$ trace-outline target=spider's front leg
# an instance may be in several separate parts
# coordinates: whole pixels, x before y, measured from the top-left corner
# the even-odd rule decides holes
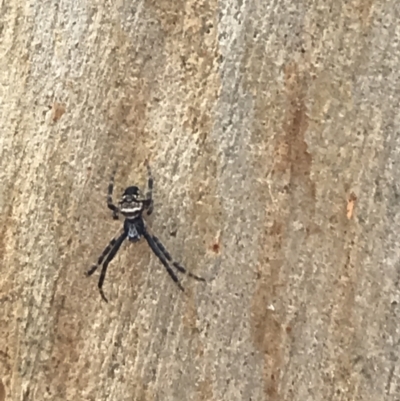
[[[148,179],[146,196],[147,210],[147,215],[150,215],[153,211],[153,201],[152,197],[153,185],[153,179],[149,163],[146,159],[145,163],[147,168],[148,174]]]
[[[118,219],[119,208],[115,205],[114,205],[112,197],[114,184],[114,178],[116,171],[117,170],[114,170],[111,176],[108,188],[107,201],[107,205],[110,210],[112,210],[113,214],[113,219],[116,220]]]

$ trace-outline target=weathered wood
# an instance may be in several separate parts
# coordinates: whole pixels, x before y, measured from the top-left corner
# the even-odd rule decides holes
[[[0,401],[29,400],[208,400],[364,400],[399,400],[400,291],[399,287],[400,167],[400,71],[400,4],[397,0],[377,1],[210,1],[26,2],[17,1],[2,4],[0,55],[0,308]],[[124,246],[110,266],[104,288],[110,304],[103,303],[97,289],[98,274],[88,278],[83,275],[122,224],[113,220],[106,206],[106,192],[110,174],[117,163],[116,194],[130,184],[146,185],[145,159],[150,159],[155,179],[155,210],[148,222],[176,259],[209,281],[205,284],[180,276],[187,292],[181,293],[145,243]]]

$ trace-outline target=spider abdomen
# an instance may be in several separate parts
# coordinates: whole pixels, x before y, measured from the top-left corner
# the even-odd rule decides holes
[[[124,230],[127,235],[128,240],[132,242],[136,242],[140,240],[141,236],[143,235],[144,225],[144,224],[141,217],[136,217],[138,218],[130,219],[125,219],[124,224]]]

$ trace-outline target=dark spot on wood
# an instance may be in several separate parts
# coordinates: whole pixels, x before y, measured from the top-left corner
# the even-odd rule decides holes
[[[283,226],[281,222],[274,220],[272,227],[270,229],[270,235],[275,236],[281,236],[283,231]]]
[[[357,196],[352,192],[349,197],[350,202],[351,201],[355,201],[357,200]]]
[[[29,399],[30,391],[28,387],[23,393],[22,400],[23,401],[29,401]]]
[[[219,243],[214,243],[212,246],[212,251],[215,253],[219,253],[220,249],[220,247]]]
[[[54,123],[60,120],[62,116],[66,111],[66,107],[65,104],[54,102],[51,108],[52,108],[52,120]]]

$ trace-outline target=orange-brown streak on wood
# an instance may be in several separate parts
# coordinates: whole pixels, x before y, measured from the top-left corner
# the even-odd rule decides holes
[[[287,65],[285,69],[285,83],[288,102],[287,114],[285,119],[284,132],[285,130],[284,142],[288,149],[287,155],[287,159],[282,160],[281,168],[290,168],[291,177],[290,184],[295,186],[304,193],[305,200],[309,203],[310,198],[315,200],[315,184],[311,181],[310,176],[312,161],[305,138],[305,134],[308,127],[308,118],[306,104],[305,105],[307,84],[305,79],[301,75],[296,64],[293,62]]]
[[[252,131],[255,143],[259,151],[259,160],[256,164],[255,171],[265,171],[266,182],[270,173],[272,190],[265,196],[267,203],[266,221],[272,220],[272,226],[266,227],[260,239],[260,248],[258,280],[252,303],[252,317],[251,322],[254,345],[264,354],[264,376],[266,400],[281,400],[280,392],[281,368],[283,363],[285,342],[291,334],[290,330],[282,331],[282,326],[285,322],[285,310],[273,308],[275,303],[286,298],[288,283],[284,282],[286,263],[286,246],[291,233],[287,232],[289,223],[300,215],[308,235],[318,231],[312,221],[314,210],[315,187],[310,178],[312,160],[308,151],[305,135],[308,125],[306,102],[307,80],[303,76],[295,62],[289,62],[284,68],[285,75],[284,90],[276,83],[272,81],[276,76],[269,68],[261,68],[269,65],[273,71],[276,63],[271,54],[265,50],[265,43],[263,39],[268,42],[268,36],[264,33],[260,35],[260,26],[248,27],[248,39],[245,47],[246,51],[242,68],[245,79],[245,87],[249,93],[254,94],[255,105],[254,109],[255,119]],[[272,161],[264,159],[272,147]]]
[[[292,62],[285,67],[286,113],[283,124],[283,132],[276,136],[274,158],[272,172],[274,179],[282,185],[282,192],[279,210],[275,210],[273,223],[270,229],[267,229],[262,239],[261,249],[265,249],[265,254],[260,258],[259,279],[254,296],[252,310],[253,319],[252,323],[257,348],[263,351],[265,355],[264,375],[265,381],[265,391],[268,399],[276,400],[280,399],[279,388],[284,352],[283,347],[291,332],[281,330],[285,320],[284,311],[266,310],[269,305],[272,309],[274,300],[279,299],[284,299],[287,284],[282,281],[283,274],[281,270],[285,267],[285,248],[288,237],[287,227],[292,219],[301,218],[307,233],[316,231],[313,222],[315,195],[315,186],[310,177],[312,161],[305,139],[305,135],[308,125],[307,109],[305,103],[307,83],[300,73],[296,64]]]
[[[252,298],[250,319],[252,340],[256,349],[262,353],[263,365],[263,374],[265,398],[272,401],[280,400],[279,385],[283,360],[283,353],[282,346],[285,335],[281,328],[283,317],[271,309],[276,298],[284,288],[280,275],[284,260],[284,248],[286,233],[286,227],[289,216],[289,201],[286,189],[281,190],[284,202],[280,202],[279,206],[274,206],[268,190],[268,175],[277,176],[277,180],[283,181],[280,172],[285,176],[288,165],[280,162],[288,160],[288,150],[287,141],[281,140],[282,134],[277,134],[281,131],[284,117],[281,113],[284,106],[284,98],[271,81],[274,77],[274,73],[264,66],[270,66],[274,64],[273,58],[269,52],[265,50],[265,42],[259,38],[260,25],[249,20],[246,32],[245,54],[242,60],[241,71],[244,78],[243,86],[246,92],[253,94],[254,103],[254,122],[251,128],[253,144],[255,148],[254,171],[259,173],[263,183],[260,187],[260,194],[265,198],[266,206],[266,221],[273,220],[271,227],[261,228],[261,234],[259,244],[260,249],[256,287]],[[271,147],[275,147],[275,152],[267,159]],[[259,12],[265,12],[261,5]]]

